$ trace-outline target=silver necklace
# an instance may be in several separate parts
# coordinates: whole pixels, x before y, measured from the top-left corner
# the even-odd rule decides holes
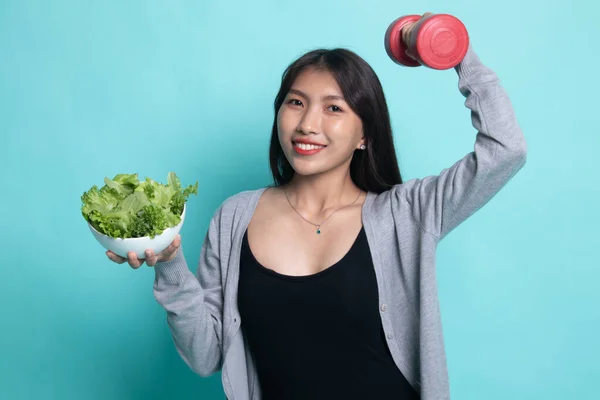
[[[289,204],[296,213],[304,220],[317,228],[316,233],[320,235],[321,231],[320,226],[324,224],[328,219],[338,211],[343,208],[353,205],[360,197],[362,193],[363,192],[359,192],[359,194],[357,198],[350,204],[346,206],[343,206],[334,211],[333,213],[322,222],[320,224],[316,224],[310,221],[309,221],[300,214],[292,204],[285,190],[283,190],[287,200]]]

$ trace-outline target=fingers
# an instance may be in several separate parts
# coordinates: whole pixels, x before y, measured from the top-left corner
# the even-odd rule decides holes
[[[138,259],[134,252],[129,252],[127,258],[122,257],[109,250],[105,253],[109,259],[118,264],[122,264],[128,262],[130,266],[134,269],[138,268],[144,263],[145,259]]]
[[[180,246],[181,242],[181,236],[178,234],[171,244],[159,255],[158,260],[163,262],[172,260],[175,256],[177,251]]]
[[[405,53],[410,58],[414,59],[414,57],[411,51],[410,50],[410,35],[412,31],[413,25],[408,25],[402,28],[402,39],[405,44],[406,48]]]
[[[152,249],[148,249],[145,251],[146,259],[146,264],[149,266],[155,266],[158,261],[158,255],[154,254],[154,252]]]
[[[425,18],[426,18],[434,13],[430,12],[426,12],[421,16],[420,20],[413,23],[410,23],[404,26],[401,31],[401,37],[403,41],[407,48],[405,54],[411,58],[416,60],[415,56],[414,56],[410,50],[410,38],[413,30],[415,26]]]
[[[119,256],[113,252],[109,250],[104,254],[106,254],[108,258],[114,262],[119,264],[123,264],[126,261],[128,261],[124,258]]]
[[[408,30],[409,32],[408,25],[404,25],[406,26],[402,27],[401,34],[402,41],[407,47],[408,45],[407,36]]]
[[[410,46],[410,37],[414,28],[416,24],[416,22],[411,23],[407,24],[402,28],[401,33],[402,40],[407,47]]]
[[[138,259],[136,254],[134,253],[136,252],[128,252],[127,257],[130,266],[134,269],[138,269],[144,263],[145,259]]]
[[[147,249],[145,253],[146,257],[146,262],[148,266],[155,266],[157,262],[163,262],[172,260],[175,256],[177,251],[180,246],[181,242],[181,236],[178,234],[172,242],[167,248],[157,255],[156,255],[152,249]]]
[[[164,256],[162,261],[165,260],[170,259],[177,250],[179,247],[181,243],[181,238],[180,234],[178,234],[173,241],[168,247],[168,248],[163,251],[163,256]]]
[[[146,249],[145,254],[146,258],[142,259],[137,258],[136,252],[128,252],[126,259],[109,250],[105,253],[109,259],[116,263],[121,264],[128,262],[131,268],[136,269],[140,268],[145,262],[149,266],[155,266],[157,262],[168,261],[172,260],[175,256],[177,251],[181,244],[181,235],[178,234],[169,246],[159,254],[155,254],[152,249]]]

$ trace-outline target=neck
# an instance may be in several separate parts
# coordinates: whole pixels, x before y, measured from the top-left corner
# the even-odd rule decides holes
[[[343,174],[332,170],[330,173],[306,176],[295,174],[291,181],[285,189],[290,201],[297,210],[301,210],[308,215],[319,215],[333,209],[338,209],[354,202],[362,191],[354,183],[351,178],[348,168]]]

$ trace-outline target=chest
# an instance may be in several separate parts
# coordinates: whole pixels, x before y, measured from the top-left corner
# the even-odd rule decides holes
[[[250,249],[256,260],[264,267],[283,275],[302,276],[311,275],[324,271],[342,260],[350,250],[357,239],[362,227],[360,215],[360,209],[341,211],[337,219],[332,219],[320,227],[320,233],[317,233],[317,227],[289,213],[278,218],[268,217],[258,213],[248,227],[247,238]]]
[[[302,275],[281,274],[275,270],[279,268],[267,268],[257,261],[248,245],[248,235],[246,234],[242,245],[238,299],[238,305],[247,326],[263,327],[268,326],[273,322],[273,315],[277,315],[278,324],[287,326],[291,333],[305,330],[306,326],[328,327],[327,331],[340,333],[349,329],[365,329],[364,334],[378,334],[379,319],[377,311],[378,307],[378,285],[365,232],[361,228],[357,237],[346,254],[338,261],[318,272]],[[263,310],[271,310],[267,314]],[[319,329],[319,335],[324,333]]]

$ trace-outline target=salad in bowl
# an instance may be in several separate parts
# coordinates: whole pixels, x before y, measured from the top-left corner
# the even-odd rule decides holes
[[[166,185],[146,177],[142,182],[138,178],[138,174],[118,174],[113,179],[105,178],[104,185],[100,188],[95,184],[81,196],[81,212],[96,240],[106,249],[126,259],[128,252],[134,252],[139,259],[145,259],[145,249],[152,249],[157,255],[170,245],[180,231],[185,218],[186,202],[190,194],[198,195],[198,182],[183,188],[175,173],[169,171]]]

